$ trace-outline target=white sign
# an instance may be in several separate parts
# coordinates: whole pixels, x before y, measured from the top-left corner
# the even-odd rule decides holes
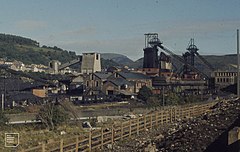
[[[5,133],[5,147],[17,147],[19,144],[19,133]]]

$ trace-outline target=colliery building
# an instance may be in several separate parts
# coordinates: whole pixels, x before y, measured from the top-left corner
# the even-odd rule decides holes
[[[80,68],[79,71],[79,72],[83,74],[88,74],[93,73],[99,71],[101,71],[101,58],[99,53],[84,53],[78,58],[73,60],[66,63],[62,64],[58,61],[54,60],[49,63],[50,71],[50,73],[55,74],[63,73],[64,69],[68,68],[68,67],[73,65],[78,64]]]
[[[195,65],[195,58],[198,57],[203,63],[207,67],[213,71],[213,67],[198,53],[198,49],[194,43],[194,39],[191,39],[187,49],[186,53],[184,53],[182,57],[173,53],[173,52],[161,44],[163,43],[158,39],[158,33],[149,33],[145,35],[145,48],[142,50],[144,51],[143,68],[137,70],[143,73],[152,77],[152,85],[156,93],[160,93],[162,89],[169,90],[177,90],[181,92],[192,92],[199,93],[210,88],[208,84],[213,84],[215,83],[210,83],[211,77],[203,72],[197,69]],[[179,62],[183,66],[173,66],[172,58]],[[158,54],[158,49],[164,50]]]
[[[237,84],[237,72],[235,71],[215,71],[214,73],[214,77],[216,86],[220,87],[224,87],[235,84],[236,82]]]

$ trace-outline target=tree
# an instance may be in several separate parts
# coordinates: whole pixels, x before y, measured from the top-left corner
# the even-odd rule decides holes
[[[180,98],[176,93],[172,93],[172,92],[168,94],[167,99],[167,103],[166,101],[167,105],[176,105],[180,103]]]
[[[1,111],[0,114],[0,126],[5,125],[8,121],[8,119],[5,114]]]
[[[152,96],[148,98],[147,101],[147,105],[151,107],[154,107],[156,111],[157,107],[160,105],[160,101],[156,96]]]
[[[188,95],[190,96],[187,96],[185,100],[186,100],[186,103],[193,103],[199,101],[196,97],[197,96],[192,95]]]
[[[47,103],[49,104],[44,105],[40,110],[37,116],[38,120],[39,118],[48,130],[52,130],[55,129],[56,126],[63,123],[67,121],[69,117],[67,113],[58,105],[56,105],[52,103]]]
[[[137,97],[142,100],[145,101],[147,101],[150,96],[152,96],[152,92],[151,89],[146,86],[144,86],[139,90],[138,95]]]

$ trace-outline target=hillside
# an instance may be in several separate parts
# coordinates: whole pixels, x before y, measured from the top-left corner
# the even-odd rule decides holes
[[[47,46],[43,45],[42,47],[39,46],[39,42],[36,41],[31,39],[13,35],[5,34],[0,34],[0,58],[3,58],[8,60],[9,61],[16,60],[21,61],[25,64],[39,64],[48,65],[48,63],[52,60],[58,60],[63,63],[64,63],[77,58],[76,52],[64,50],[56,46],[52,47]],[[114,54],[104,54],[102,60],[102,68],[106,68],[110,66],[118,66],[126,61],[131,62],[128,58],[122,55],[116,55],[113,57],[110,56]]]
[[[105,59],[106,60],[111,60],[116,63],[123,66],[128,65],[134,64],[134,62],[126,56],[120,54],[112,53],[101,53],[101,58]]]
[[[209,55],[203,56],[207,61],[215,67],[215,69],[222,69],[226,70],[228,69],[230,64],[235,64],[236,66],[237,62],[237,55],[235,54],[228,54],[230,55],[225,55],[219,56]]]
[[[39,43],[37,41],[27,38],[25,38],[20,36],[5,34],[1,34],[0,32],[0,42],[4,42],[10,44],[20,44],[20,45],[22,44],[32,46],[39,46]]]
[[[27,38],[25,38],[18,36],[10,35],[0,34],[0,58],[4,58],[8,60],[16,60],[21,61],[26,64],[33,64],[31,63],[37,64],[41,64],[48,65],[49,61],[54,60],[58,60],[63,63],[73,59],[77,57],[75,53],[76,52],[68,51],[64,50],[55,46],[54,47],[50,47],[44,46],[40,47],[38,42]]]

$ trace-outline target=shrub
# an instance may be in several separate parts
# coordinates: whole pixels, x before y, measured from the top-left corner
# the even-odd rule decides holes
[[[1,110],[0,115],[0,126],[5,125],[8,121],[9,120],[3,112]]]
[[[146,86],[143,86],[139,91],[138,96],[137,97],[142,100],[145,101],[147,101],[150,96],[152,96],[152,92],[151,89]]]
[[[67,112],[61,107],[52,103],[47,103],[49,104],[44,105],[40,110],[37,116],[38,119],[40,119],[47,129],[51,130],[55,129],[56,126],[66,122],[69,118],[69,116]]]

